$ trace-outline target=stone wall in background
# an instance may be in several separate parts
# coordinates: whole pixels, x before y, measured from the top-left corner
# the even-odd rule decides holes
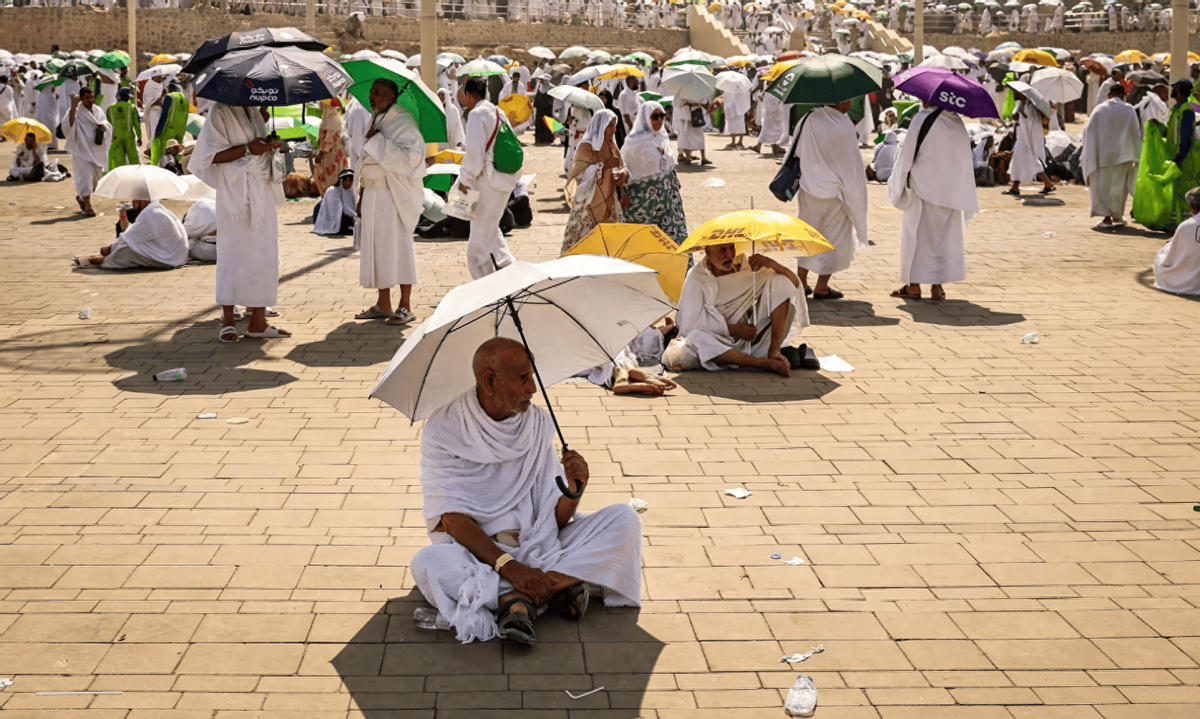
[[[470,54],[484,50],[521,49],[540,44],[557,51],[573,45],[624,51],[645,50],[665,57],[688,44],[688,31],[680,28],[644,30],[533,23],[510,23],[499,20],[442,20],[437,24],[440,49],[466,48]],[[14,52],[47,53],[56,45],[65,50],[127,48],[127,17],[123,9],[114,11],[79,6],[58,8],[0,8],[0,46]],[[231,15],[208,9],[150,10],[138,12],[138,52],[194,51],[205,39],[264,26],[304,26],[304,16],[263,14]],[[316,36],[347,53],[364,48],[382,49],[392,48],[410,55],[419,51],[419,20],[409,18],[367,17],[359,37],[345,34],[345,17],[318,15]]]

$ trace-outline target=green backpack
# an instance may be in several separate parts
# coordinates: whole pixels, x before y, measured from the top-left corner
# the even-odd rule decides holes
[[[494,141],[495,149],[493,160],[493,165],[497,171],[507,174],[514,174],[521,171],[523,164],[524,154],[520,143],[510,127],[501,117],[499,109],[496,109],[497,123],[492,135],[484,150],[490,150]]]

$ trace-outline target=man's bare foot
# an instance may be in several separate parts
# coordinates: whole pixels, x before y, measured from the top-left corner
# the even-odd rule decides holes
[[[776,354],[764,360],[761,369],[773,372],[788,379],[791,375],[790,362],[783,357],[782,354],[776,353]]]
[[[649,382],[632,383],[615,386],[613,389],[614,394],[618,394],[622,395],[629,394],[638,394],[654,396],[660,396],[664,393],[664,388]]]

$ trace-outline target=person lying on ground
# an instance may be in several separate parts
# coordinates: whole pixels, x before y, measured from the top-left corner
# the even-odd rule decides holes
[[[138,268],[169,269],[185,265],[188,259],[188,239],[182,221],[157,201],[135,200],[132,205],[138,212],[135,222],[130,223],[123,211],[121,221],[122,229],[116,241],[110,245],[101,248],[98,255],[74,258],[73,265],[80,267],[99,267],[103,269],[123,269]]]

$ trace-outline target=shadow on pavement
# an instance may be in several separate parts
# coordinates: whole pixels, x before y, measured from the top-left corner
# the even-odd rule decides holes
[[[378,610],[330,661],[352,698],[363,719],[393,719],[406,710],[436,709],[438,717],[462,718],[487,715],[489,711],[508,710],[516,717],[524,711],[537,716],[540,710],[603,711],[604,719],[635,719],[643,715],[640,709],[654,668],[666,644],[639,626],[637,609],[606,609],[596,601],[578,624],[555,617],[541,617],[536,624],[538,644],[530,648],[496,640],[462,645],[450,631],[419,630],[411,616],[416,607],[429,607],[415,588],[406,596],[393,599]],[[580,699],[571,699],[565,691],[578,695],[602,686],[604,690]]]
[[[754,370],[735,369],[715,372],[701,370],[673,373],[671,378],[684,390],[690,394],[725,398],[749,403],[802,401],[819,399],[840,386],[838,382],[815,371],[793,370],[791,378],[784,378],[771,373]]]
[[[1015,324],[1025,321],[1024,315],[1012,313],[997,312],[965,300],[948,299],[940,302],[929,300],[927,293],[925,298],[919,301],[903,301],[899,309],[910,314],[915,322],[958,327],[987,326],[1001,326]]]
[[[860,300],[843,300],[830,301],[808,301],[808,308],[811,325],[846,327],[865,326],[890,326],[899,324],[900,318],[876,316],[872,303]]]
[[[1200,302],[1200,295],[1185,295],[1167,292],[1156,287],[1154,283],[1154,278],[1153,269],[1148,269],[1137,273],[1136,280],[1139,284],[1157,293],[1187,301]]]
[[[401,345],[409,331],[415,324],[406,327],[388,326],[381,320],[347,322],[332,331],[322,340],[297,345],[286,355],[287,359],[308,367],[364,367],[389,362]]]
[[[42,220],[34,220],[29,222],[30,225],[51,225],[63,222],[73,222],[83,220],[97,219],[85,215],[76,213],[71,215],[58,217]]]
[[[243,338],[239,343],[222,343],[218,341],[219,324],[208,320],[178,330],[168,339],[154,339],[144,343],[125,346],[105,356],[106,362],[112,367],[138,373],[112,383],[119,389],[130,392],[165,395],[214,395],[277,387],[297,381],[296,377],[281,371],[248,368],[244,366],[268,358],[263,345],[268,341]],[[155,382],[153,374],[178,367],[186,368],[188,376],[185,380],[169,382]],[[239,331],[246,331],[244,321]]]

